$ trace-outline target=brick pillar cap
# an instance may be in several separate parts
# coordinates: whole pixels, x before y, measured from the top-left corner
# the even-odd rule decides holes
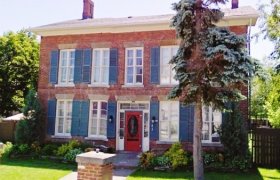
[[[116,155],[115,154],[111,154],[103,153],[101,152],[97,153],[94,151],[90,151],[92,152],[89,152],[77,155],[76,158],[76,163],[87,164],[104,165],[113,163],[113,161]]]

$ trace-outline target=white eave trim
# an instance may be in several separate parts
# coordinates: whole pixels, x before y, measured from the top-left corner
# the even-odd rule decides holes
[[[36,34],[42,36],[48,36],[71,35],[88,34],[105,33],[115,33],[138,32],[152,31],[167,30],[172,30],[175,28],[170,27],[170,21],[166,21],[164,22],[159,22],[156,24],[132,24],[116,25],[96,26],[84,25],[72,27],[71,26],[67,27],[51,27],[53,28],[45,27],[31,28],[30,30]],[[257,21],[258,15],[256,14],[257,15],[247,16],[238,16],[224,17],[218,24],[217,22],[217,26],[238,26],[255,25],[256,21]]]

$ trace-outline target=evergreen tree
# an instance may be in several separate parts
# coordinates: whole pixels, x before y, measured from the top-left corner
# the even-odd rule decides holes
[[[179,84],[175,86],[169,94],[169,98],[175,98],[180,97],[185,104],[195,103],[195,113],[193,147],[194,178],[198,180],[204,179],[201,141],[202,137],[202,104],[212,106],[216,109],[222,110],[227,102],[232,101],[239,101],[246,98],[242,94],[240,88],[245,87],[256,69],[256,63],[249,57],[245,47],[246,42],[244,37],[238,36],[234,33],[230,32],[228,28],[218,27],[215,25],[223,16],[223,14],[216,5],[227,2],[224,0],[182,0],[174,4],[173,9],[177,12],[173,19],[172,25],[176,30],[177,36],[181,39],[181,43],[176,55],[172,58],[171,63],[175,65],[174,69],[176,72],[175,79],[179,81]]]
[[[42,125],[42,113],[39,100],[37,96],[37,94],[35,90],[31,89],[25,99],[25,105],[23,109],[23,112],[25,116],[24,120],[19,121],[19,122],[16,127],[16,132],[15,137],[16,143],[23,144],[30,144],[34,142],[35,141],[42,141],[43,139],[43,135],[44,131]]]

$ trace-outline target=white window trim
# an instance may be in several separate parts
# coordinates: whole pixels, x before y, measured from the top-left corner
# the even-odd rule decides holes
[[[163,55],[163,49],[166,48],[177,48],[180,46],[176,45],[171,45],[169,46],[161,46],[160,49],[160,85],[158,86],[170,86],[178,84],[178,81],[174,82],[172,82],[172,78],[174,77],[169,77],[169,83],[162,83],[162,78],[161,76],[163,68],[162,69],[163,65],[162,59]],[[172,76],[172,68],[171,66],[173,65],[169,64],[170,68],[170,76]],[[171,56],[172,58],[172,55]]]
[[[209,139],[207,140],[203,140],[202,138],[201,142],[205,144],[221,144],[221,140],[220,142],[212,142],[212,127],[215,119],[213,115],[215,113],[220,113],[220,121],[222,125],[222,115],[221,113],[223,112],[216,110],[214,112],[212,107],[208,107],[210,108],[209,111],[209,115],[211,119],[209,122],[209,133],[208,131]],[[204,124],[205,114],[204,107],[206,106],[203,106],[202,109],[202,125]],[[202,127],[203,129],[203,126]]]
[[[100,135],[100,125],[101,109],[101,103],[103,102],[107,103],[107,110],[106,125],[107,126],[108,114],[108,102],[103,100],[90,100],[89,120],[88,131],[88,137],[87,137],[88,139],[105,140],[107,139],[107,127],[106,127],[106,135]],[[91,135],[92,118],[92,108],[93,108],[92,106],[93,102],[98,102],[97,115],[97,124],[96,131],[97,129],[97,134],[93,135],[92,133]]]
[[[55,133],[54,137],[71,137],[71,133],[72,119],[72,113],[71,114],[71,120],[70,129],[70,133],[62,133],[58,133],[58,121],[59,117],[58,115],[59,111],[58,106],[59,102],[65,101],[64,102],[64,103],[67,102],[71,101],[72,104],[71,109],[71,113],[72,111],[73,101],[72,99],[58,99],[57,101],[56,112],[55,127]],[[66,112],[63,117],[64,118],[63,123],[63,131],[65,132],[65,124],[67,116],[65,116]],[[64,110],[65,112],[65,108],[64,106]]]
[[[178,112],[177,110],[178,118],[178,122],[177,120],[178,124],[177,122],[178,135],[177,138],[172,140],[173,139],[162,139],[160,134],[160,130],[161,126],[160,124],[162,120],[161,119],[162,115],[161,112],[160,108],[161,110],[162,103],[166,103],[175,102],[173,101],[160,101],[159,110],[160,111],[159,114],[159,123],[158,121],[159,125],[159,141],[157,142],[166,142],[164,143],[171,142],[178,142],[179,140],[180,132],[179,128],[180,118],[180,110],[179,101],[175,101],[178,102]],[[170,121],[171,121],[169,116],[168,124]],[[170,126],[168,129],[170,130]],[[169,126],[171,124],[167,125]],[[170,134],[170,132],[167,133]],[[170,112],[169,115],[170,117]]]
[[[144,48],[142,47],[132,47],[130,48],[125,48],[125,83],[124,87],[128,87],[132,86],[141,87],[143,86],[144,76]],[[127,58],[128,50],[133,50],[133,69],[134,67],[133,74],[133,83],[127,83],[127,60],[128,62]],[[136,83],[136,67],[141,67],[138,65],[136,65],[136,51],[138,50],[142,50],[142,67],[141,65],[142,69],[142,83]]]
[[[109,85],[109,78],[110,62],[110,48],[94,48],[92,51],[92,60],[91,77],[91,84],[88,86],[93,87],[108,87]],[[100,64],[99,68],[100,72],[99,73],[99,78],[100,76],[99,82],[94,82],[94,66],[95,68],[94,59],[94,51],[96,50],[103,53],[100,53],[101,57],[100,55]],[[104,53],[102,52],[106,51],[107,49],[109,54],[108,65],[108,82],[101,82],[101,81],[103,74],[102,68],[105,67],[102,64],[102,63],[104,59]]]
[[[62,73],[61,70],[62,56],[62,52],[67,52],[67,56],[69,56],[68,52],[74,51],[75,53],[75,49],[64,49],[59,51],[59,60],[58,75],[58,85],[57,83],[56,87],[70,87],[75,86],[74,83],[74,79],[75,63],[75,59],[74,57],[73,73],[73,82],[69,82],[69,77],[68,75],[69,67],[67,63],[67,68],[66,76],[67,80],[66,83],[62,83],[61,80]],[[69,63],[69,58],[68,60],[67,58],[68,61],[66,62]]]

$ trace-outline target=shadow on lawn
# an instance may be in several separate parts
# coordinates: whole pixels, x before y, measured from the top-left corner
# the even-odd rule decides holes
[[[189,180],[193,179],[193,173],[189,171],[183,171],[167,172],[151,171],[147,171],[139,170],[129,176],[130,178],[128,179],[136,180],[145,179],[150,180],[154,179],[163,180]],[[257,169],[255,169],[248,172],[237,172],[233,173],[219,172],[205,172],[205,179],[208,180],[259,180],[263,180],[262,176]],[[278,179],[276,178],[270,178],[273,179]]]
[[[18,166],[23,167],[40,168],[50,169],[69,170],[76,170],[77,166],[76,164],[69,164],[56,161],[52,160],[40,159],[21,158],[19,159],[4,159],[0,160],[0,167],[1,165],[10,166]]]

